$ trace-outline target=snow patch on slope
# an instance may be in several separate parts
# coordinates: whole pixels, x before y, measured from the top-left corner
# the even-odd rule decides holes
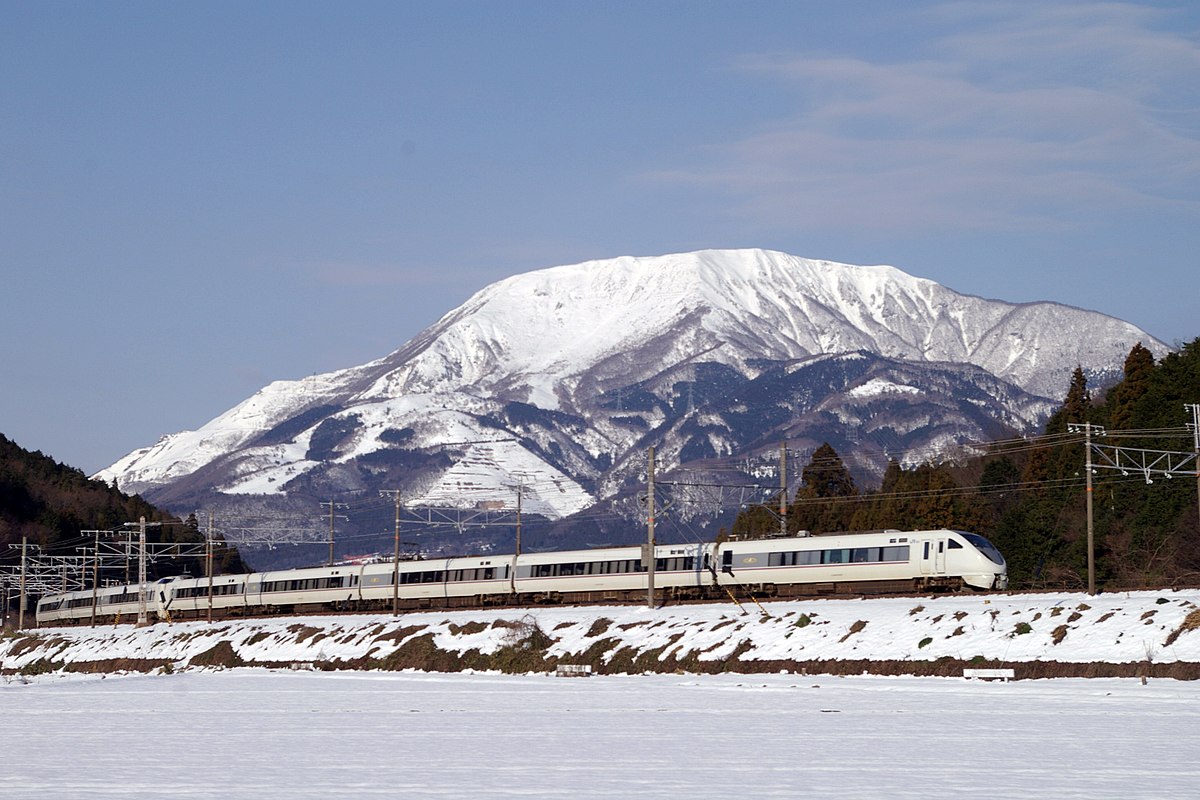
[[[899,394],[918,395],[922,394],[921,390],[911,386],[897,384],[880,378],[874,378],[848,391],[846,396],[857,398],[868,398],[891,394],[895,395]]]

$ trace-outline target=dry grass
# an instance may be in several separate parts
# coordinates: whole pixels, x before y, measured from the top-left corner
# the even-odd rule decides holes
[[[1185,618],[1178,628],[1170,634],[1164,643],[1164,646],[1169,646],[1175,642],[1178,637],[1184,633],[1200,629],[1200,608],[1190,612]]]
[[[851,626],[848,633],[839,640],[839,643],[843,643],[853,635],[863,630],[868,623],[863,620],[859,620],[854,623]]]

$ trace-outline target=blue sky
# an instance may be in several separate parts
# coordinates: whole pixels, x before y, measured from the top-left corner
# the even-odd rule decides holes
[[[483,286],[514,273],[589,259],[731,247],[760,247],[848,263],[892,265],[960,291],[1010,301],[1056,300],[1122,317],[1171,343],[1200,336],[1200,7],[1193,3],[573,2],[302,3],[0,2],[0,433],[91,473],[168,433],[200,426],[268,383],[360,364],[390,352]]]

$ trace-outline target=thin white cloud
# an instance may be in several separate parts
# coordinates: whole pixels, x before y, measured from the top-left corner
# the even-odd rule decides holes
[[[692,167],[658,173],[657,179],[705,187],[735,197],[742,212],[766,225],[815,225],[878,230],[946,228],[1029,230],[1065,226],[1089,213],[1182,204],[1200,212],[1196,183],[1200,168],[1200,44],[1198,36],[1156,29],[1161,14],[1125,4],[993,4],[957,3],[921,13],[922,24],[944,33],[932,34],[921,59],[885,64],[859,57],[749,56],[738,66],[748,74],[783,81],[800,92],[797,107],[764,130],[705,152]]]

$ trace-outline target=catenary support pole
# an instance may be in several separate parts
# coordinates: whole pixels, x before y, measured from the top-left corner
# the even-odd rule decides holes
[[[394,549],[392,582],[393,588],[392,616],[397,616],[399,612],[398,592],[399,580],[400,530],[400,523],[402,502],[399,488],[394,492],[395,507],[394,530]]]
[[[1093,504],[1093,478],[1091,440],[1092,425],[1085,423],[1086,455],[1085,471],[1086,477],[1087,546],[1088,586],[1088,594],[1094,596],[1096,592],[1095,587],[1094,529]]]
[[[780,451],[780,535],[785,538],[788,532],[787,525],[787,444],[786,440],[781,444]]]
[[[23,535],[21,547],[20,580],[20,591],[18,621],[18,630],[24,630],[24,620],[26,605],[26,576],[27,554],[27,535]]]
[[[1200,404],[1186,404],[1185,407],[1191,410],[1193,417],[1192,427],[1194,438],[1194,451],[1196,454],[1195,466],[1196,466],[1197,490],[1198,530],[1200,534]]]
[[[328,559],[328,566],[333,566],[334,562],[334,535],[335,513],[335,503],[331,500],[329,504],[330,508],[329,529],[329,539],[328,546],[329,550]]]
[[[95,548],[93,562],[92,581],[91,614],[91,628],[96,626],[98,595],[98,574],[100,553],[99,550],[99,536],[100,530],[95,530],[94,546]]]
[[[648,450],[648,486],[647,493],[648,523],[646,553],[647,577],[648,592],[647,597],[648,607],[652,608],[656,607],[655,588],[655,570],[656,562],[655,539],[655,449],[651,446]]]
[[[1075,433],[1083,432],[1085,436],[1085,470],[1086,492],[1087,538],[1088,588],[1089,595],[1095,595],[1095,552],[1094,545],[1093,484],[1092,439],[1093,433],[1103,437],[1106,433],[1105,428],[1089,423],[1068,423],[1068,432]]]
[[[139,521],[139,560],[138,571],[139,593],[139,603],[137,621],[137,627],[148,626],[147,585],[146,517],[142,516]]]
[[[208,524],[206,536],[206,569],[208,580],[208,597],[207,622],[211,624],[213,617],[213,549],[214,524],[213,512],[209,510],[208,519]]]

